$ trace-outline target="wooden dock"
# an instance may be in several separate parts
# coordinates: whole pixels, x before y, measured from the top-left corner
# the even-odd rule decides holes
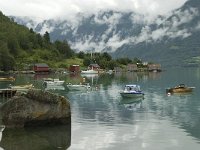
[[[17,90],[9,89],[0,89],[0,97],[4,97],[8,98],[12,97],[16,94]]]

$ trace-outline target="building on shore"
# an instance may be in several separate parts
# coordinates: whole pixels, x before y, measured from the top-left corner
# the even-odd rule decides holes
[[[39,64],[34,64],[33,69],[35,72],[49,72],[50,70],[48,65],[44,63],[37,63]]]
[[[136,64],[128,64],[126,70],[129,72],[133,72],[138,70],[138,68]]]
[[[80,71],[80,66],[78,65],[70,65],[69,70],[69,72],[74,73],[79,73]]]
[[[148,71],[153,72],[160,72],[161,70],[161,65],[159,64],[148,64]]]
[[[98,71],[100,68],[101,67],[97,64],[90,64],[88,67],[89,70],[93,70],[91,69],[96,70]]]

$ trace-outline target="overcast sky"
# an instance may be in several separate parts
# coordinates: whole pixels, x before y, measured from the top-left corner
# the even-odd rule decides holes
[[[41,19],[60,18],[64,18],[71,17],[75,14],[79,12],[88,13],[90,14],[92,12],[94,13],[100,10],[107,10],[109,9],[121,11],[131,11],[147,15],[154,17],[157,15],[164,15],[174,9],[178,8],[184,4],[187,0],[0,0],[0,9],[5,15],[10,16],[10,15],[17,16],[25,16],[36,17]]]

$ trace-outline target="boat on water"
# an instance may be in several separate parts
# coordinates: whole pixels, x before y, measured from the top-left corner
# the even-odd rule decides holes
[[[15,78],[13,77],[0,77],[0,81],[15,81]]]
[[[66,85],[69,90],[72,91],[79,91],[90,90],[91,88],[92,87],[88,84],[90,83],[85,84],[79,83],[81,84],[73,84],[69,83]]]
[[[133,84],[129,84],[131,85],[125,85],[125,87],[123,91],[121,92],[120,93],[122,97],[129,98],[135,98],[144,97],[144,94],[141,90],[139,85]]]
[[[171,88],[167,88],[166,91],[168,93],[185,93],[192,92],[195,87],[189,87],[184,84],[180,84],[176,86]]]
[[[23,91],[24,90],[28,90],[34,88],[33,84],[26,84],[24,85],[10,85],[9,88],[14,90],[18,90],[16,91],[21,90]]]
[[[45,78],[43,82],[43,84],[47,86],[48,85],[56,85],[54,86],[59,85],[63,85],[64,81],[57,79],[49,78]]]
[[[45,88],[45,90],[65,90],[65,87],[62,85],[46,85]]]
[[[82,70],[81,73],[84,74],[96,74],[100,73],[96,70],[90,69],[88,70],[84,70],[86,71]]]

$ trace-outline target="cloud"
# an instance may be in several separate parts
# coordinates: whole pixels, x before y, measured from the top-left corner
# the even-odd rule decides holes
[[[92,39],[95,35],[87,36],[86,36],[79,41],[72,43],[72,47],[81,51],[95,49],[95,51],[101,51],[107,48],[112,52],[119,48],[125,44],[137,44],[143,42],[158,42],[164,38],[164,37],[171,38],[186,38],[192,35],[192,30],[186,26],[187,27],[183,26],[188,23],[194,19],[199,13],[197,9],[193,8],[189,8],[189,9],[183,11],[177,10],[172,13],[171,13],[165,17],[160,17],[156,19],[150,24],[144,24],[142,21],[141,25],[144,25],[139,34],[138,35],[130,36],[126,36],[125,39],[122,39],[119,31],[116,30],[116,26],[119,22],[121,15],[117,13],[113,15],[110,17],[105,17],[102,19],[97,18],[99,17],[95,17],[95,22],[101,24],[106,24],[109,26],[108,27],[101,36],[100,38],[101,39],[96,41]],[[133,23],[137,22],[139,23],[138,15],[136,15],[136,22],[133,18],[134,14],[133,14],[131,20],[132,18]],[[200,29],[200,23],[195,26],[193,30],[197,30]],[[156,25],[157,27],[156,28],[152,28],[152,24]],[[75,35],[77,34],[76,32]]]
[[[82,13],[89,14],[97,12],[101,10],[105,10],[128,11],[132,11],[137,13],[142,14],[150,18],[151,18],[158,15],[163,15],[179,7],[184,4],[187,0],[177,0],[179,1],[169,0],[166,1],[160,0],[107,0],[53,0],[7,0],[0,0],[0,10],[7,15],[18,16],[26,16],[37,17],[41,19],[64,18],[71,18],[77,14],[78,13]]]

